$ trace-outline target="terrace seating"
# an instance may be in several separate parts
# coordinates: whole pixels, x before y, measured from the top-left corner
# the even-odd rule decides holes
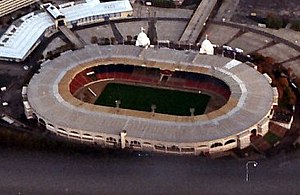
[[[88,83],[85,78],[80,74],[82,73],[78,74],[77,74],[73,80],[74,82],[80,84],[82,86]]]
[[[87,83],[89,83],[95,80],[92,78],[96,75],[89,76],[86,74],[93,71],[90,69],[86,69],[80,73],[84,80],[86,80]]]
[[[185,80],[178,78],[174,78],[173,76],[169,78],[166,83],[166,86],[174,87],[183,86],[185,81]]]
[[[184,84],[184,88],[193,89],[198,89],[198,82],[197,81],[187,80],[186,80]]]
[[[74,82],[73,81],[73,80],[72,80],[69,86],[70,86],[70,92],[73,94],[81,87],[83,86],[79,84],[77,84]]]
[[[76,92],[79,88],[93,81],[95,81],[87,76],[86,75],[87,72],[94,71],[95,73],[95,77],[97,80],[112,79],[118,79],[116,80],[138,83],[152,84],[155,85],[159,84],[160,76],[160,70],[156,68],[150,68],[138,67],[130,65],[117,64],[115,65],[102,65],[94,67],[90,69],[85,70],[75,76],[70,85],[70,90],[72,94]],[[208,75],[199,74],[195,73],[179,72],[175,71],[163,85],[166,86],[177,88],[180,86],[185,89],[207,91],[218,94],[228,100],[230,93],[228,86],[221,81]]]
[[[106,79],[106,73],[98,73],[97,75],[96,73],[96,78],[99,80]]]

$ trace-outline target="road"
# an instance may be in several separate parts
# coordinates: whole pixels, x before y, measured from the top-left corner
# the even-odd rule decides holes
[[[179,42],[188,43],[195,43],[205,24],[210,15],[214,8],[217,2],[217,0],[203,0],[199,5],[194,14],[190,20],[188,24],[180,38]]]
[[[226,22],[215,21],[217,20],[213,21],[210,22],[213,24],[215,24],[227,26],[235,28],[238,28],[242,30],[242,31],[251,32],[268,37],[274,40],[275,42],[280,43],[286,44],[287,46],[292,48],[298,51],[300,51],[300,46],[297,45],[293,43],[288,40],[282,38],[274,35],[270,33],[259,30],[250,26],[246,26],[241,24]]]
[[[245,182],[246,172],[245,165],[246,161],[241,161],[233,159],[223,159],[211,160],[207,158],[195,157],[163,156],[151,154],[148,156],[139,156],[138,153],[132,154],[117,153],[113,154],[106,153],[92,154],[71,154],[59,153],[61,154],[37,151],[30,151],[17,148],[6,148],[0,147],[0,171],[1,179],[0,184],[1,194],[113,194],[236,194],[240,193],[247,194],[300,194],[299,168],[300,164],[300,150],[288,156],[280,155],[273,159],[258,160],[259,164],[256,168],[250,165],[249,170],[250,182]]]

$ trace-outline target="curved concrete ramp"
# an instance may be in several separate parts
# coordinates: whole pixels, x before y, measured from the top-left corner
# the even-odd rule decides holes
[[[197,39],[203,28],[205,22],[206,22],[217,2],[217,0],[202,0],[202,1],[198,7],[190,21],[182,35],[179,41],[181,42],[188,43],[195,43]]]

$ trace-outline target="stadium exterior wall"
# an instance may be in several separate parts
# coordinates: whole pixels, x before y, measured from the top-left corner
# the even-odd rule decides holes
[[[236,148],[243,149],[250,145],[250,141],[251,131],[254,128],[250,128],[237,135],[232,136],[221,139],[204,142],[192,143],[180,143],[182,144],[175,143],[158,141],[148,140],[126,136],[126,148],[140,151],[157,152],[163,153],[184,154],[191,154],[195,155],[206,154],[210,154],[224,152]],[[88,131],[84,131],[76,129],[65,127],[56,126],[34,113],[38,118],[40,125],[45,125],[45,128],[55,134],[64,138],[78,141],[82,143],[97,145],[104,148],[121,148],[120,135],[107,134],[101,133],[97,133]]]
[[[170,141],[160,140],[159,138],[151,139],[144,137],[139,137],[133,136],[130,131],[126,137],[125,148],[129,148],[134,150],[149,151],[178,154],[190,154],[197,155],[210,153],[210,154],[222,152],[235,148],[242,149],[250,145],[250,137],[253,130],[263,136],[268,130],[269,118],[271,115],[272,105],[277,102],[273,102],[273,89],[269,86],[272,95],[267,95],[268,107],[263,109],[264,115],[259,114],[260,120],[255,122],[247,128],[237,133],[231,134],[225,134],[226,136],[215,139],[208,140],[190,141],[186,142],[182,141],[176,142],[176,140]],[[73,55],[83,60],[81,62],[76,60],[77,65],[72,65],[73,69],[65,65],[68,71],[62,71],[65,75],[71,72],[71,75],[66,76],[68,80],[75,74],[86,68],[101,64],[118,63],[123,60],[132,62],[134,64],[138,63],[150,67],[155,66],[164,69],[172,63],[173,69],[186,67],[186,63],[177,61],[175,58],[173,63],[169,61],[164,62],[161,58],[172,59],[167,55],[174,55],[181,59],[180,55],[191,55],[192,58],[187,57],[188,60],[197,64],[201,62],[205,63],[206,56],[199,56],[192,53],[188,54],[181,51],[163,50],[164,55],[155,57],[160,63],[155,62],[153,58],[147,61],[147,56],[153,56],[158,54],[156,49],[136,49],[132,46],[113,46],[103,47],[94,45],[75,52],[70,52],[63,54],[62,58],[53,62],[63,61],[64,58],[69,61]],[[70,126],[60,125],[54,121],[47,120],[47,117],[39,113],[40,107],[32,101],[38,97],[35,91],[40,91],[44,89],[36,89],[35,84],[29,84],[29,90],[28,99],[30,104],[32,104],[32,111],[40,124],[53,133],[66,138],[79,141],[84,143],[88,143],[98,145],[102,147],[121,148],[121,139],[120,132],[127,129],[121,129],[116,133],[106,133],[110,131],[100,126],[97,127],[97,131],[85,130],[78,128],[71,128]],[[222,67],[229,67],[230,60],[212,56],[208,57],[210,62],[220,67],[213,68],[207,65],[201,65],[200,70],[205,70],[208,75],[211,70],[213,74],[217,74],[216,70],[227,72]],[[92,55],[93,51],[102,55],[95,57],[89,56],[93,59],[98,59],[89,61],[89,57],[85,58],[81,56],[80,52],[85,53],[88,51],[88,55]],[[42,65],[42,69],[40,74],[48,68],[52,70],[53,66],[51,60]],[[221,132],[231,131],[227,128],[222,126],[216,126],[216,130]],[[64,89],[64,95],[69,94],[70,102],[78,101],[69,93],[67,89]],[[245,67],[248,71],[252,72],[254,71],[241,64],[237,69]],[[266,82],[265,86],[270,85],[260,77],[262,83]],[[238,81],[238,72],[237,75],[231,75]],[[246,84],[240,83],[240,87],[246,86]],[[35,75],[33,80],[35,80],[40,75]],[[105,56],[107,51],[109,54],[107,59]],[[59,82],[68,83],[68,81],[64,80]],[[191,63],[188,67],[193,70]],[[131,52],[136,52],[136,54],[127,54]],[[121,109],[119,114],[123,114]],[[174,66],[175,62],[179,65]],[[251,95],[251,88],[250,91],[248,95]],[[60,97],[63,98],[59,102],[63,101],[64,97]],[[40,85],[40,82],[35,83]],[[257,97],[255,94],[255,101]],[[44,87],[42,83],[41,87]],[[54,89],[53,85],[51,88]],[[185,129],[180,130],[185,131]]]
[[[182,144],[166,142],[149,140],[147,140],[126,136],[126,148],[140,151],[157,152],[163,153],[186,154],[200,155],[201,154],[210,154],[224,152],[235,148],[244,149],[250,145],[250,141],[251,131],[256,128],[259,128],[259,123],[252,128],[247,129],[239,134],[228,137],[221,139],[204,142],[192,143],[180,143]],[[41,125],[45,125],[46,129],[59,136],[63,137],[67,139],[74,140],[84,143],[98,145],[104,148],[121,148],[120,135],[106,134],[79,130],[66,127],[57,126],[47,121],[36,113],[34,114]],[[264,118],[267,126],[269,123],[268,117]],[[263,136],[269,130],[266,128],[262,135],[260,132],[259,134]]]

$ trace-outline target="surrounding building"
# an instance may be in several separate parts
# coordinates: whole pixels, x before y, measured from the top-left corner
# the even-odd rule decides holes
[[[39,0],[0,0],[0,17],[4,16],[22,8],[30,5],[38,1]]]
[[[69,28],[76,26],[80,26],[103,21],[108,19],[111,20],[124,18],[132,16],[132,6],[128,0],[121,0],[110,2],[101,3],[98,1],[89,1],[78,3],[71,3],[60,5],[58,8],[49,3],[44,5],[43,8],[47,11],[33,12],[28,14],[15,21],[0,38],[0,59],[11,61],[23,61],[36,47],[40,42],[43,36],[48,33],[54,32],[57,27],[61,25],[65,25]]]

